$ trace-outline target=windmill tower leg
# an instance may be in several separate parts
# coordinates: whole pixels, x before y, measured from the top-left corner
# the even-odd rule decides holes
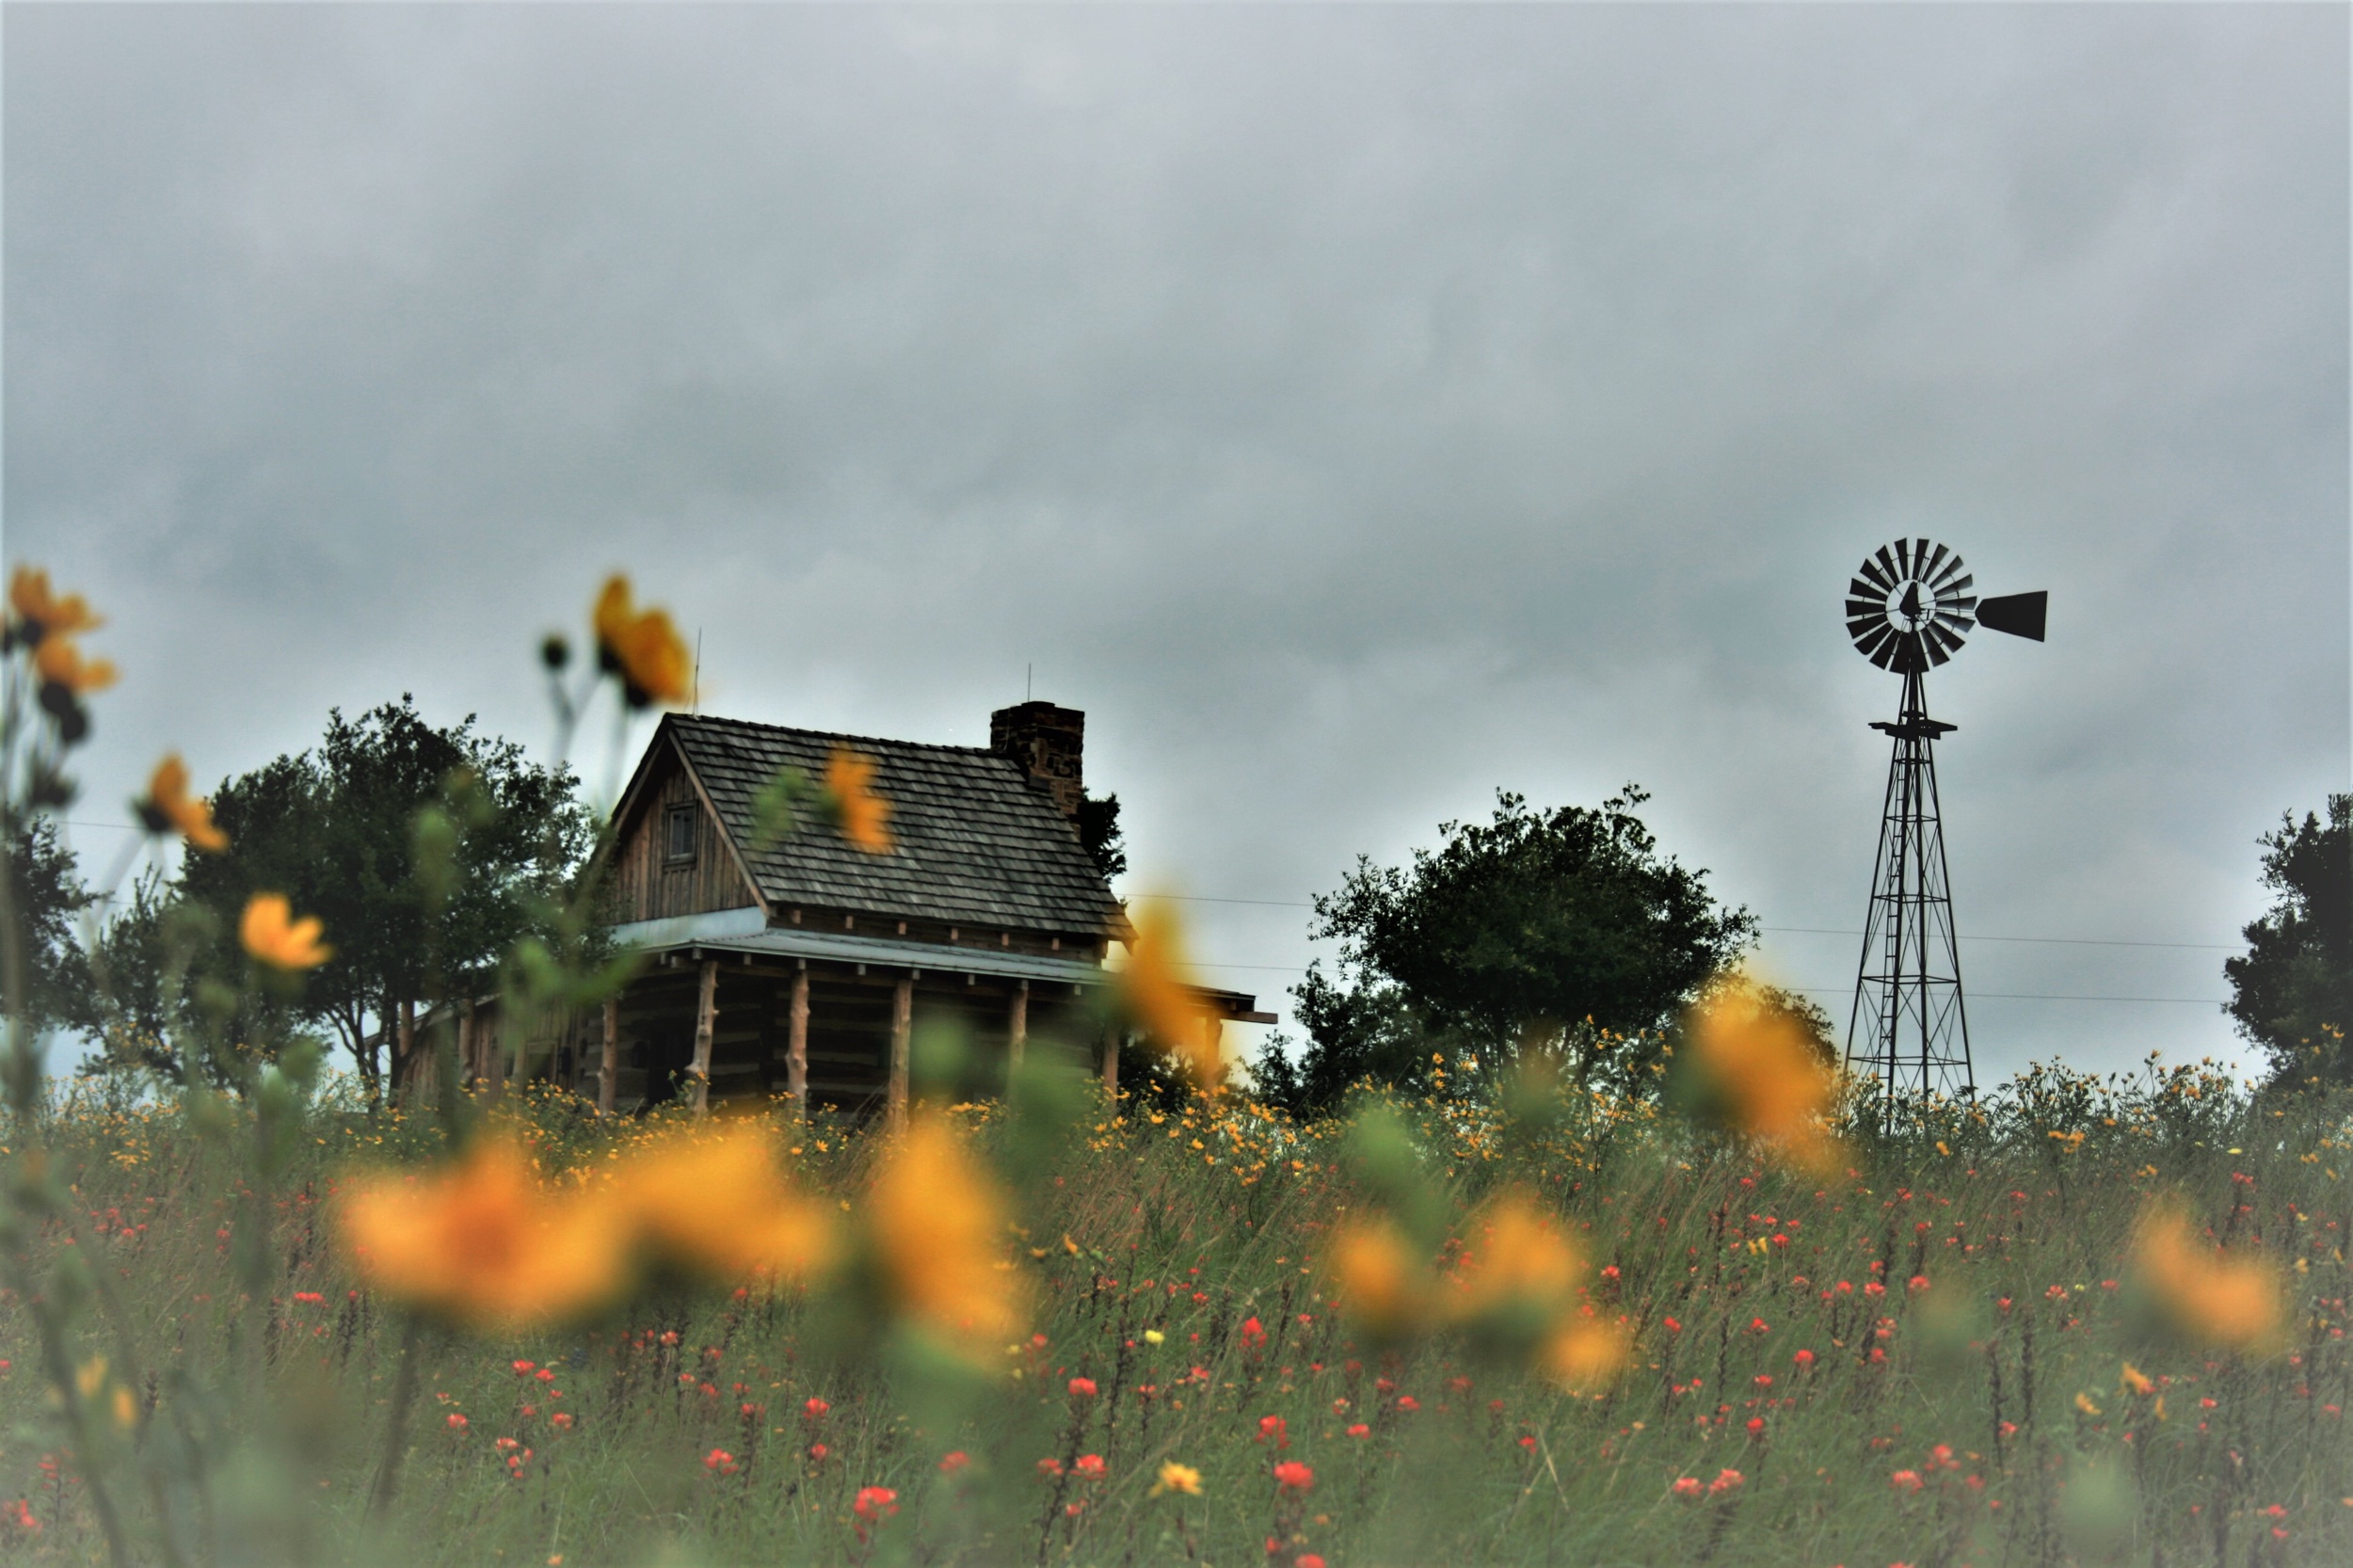
[[[1933,755],[1934,739],[1955,728],[1928,717],[1921,674],[1908,673],[1898,722],[1873,726],[1892,735],[1893,750],[1846,1056],[1849,1068],[1878,1079],[1882,1129],[1891,1133],[1901,1096],[1975,1094]]]

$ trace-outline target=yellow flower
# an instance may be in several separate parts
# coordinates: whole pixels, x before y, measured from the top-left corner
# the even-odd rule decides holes
[[[38,644],[50,636],[68,636],[101,626],[102,622],[80,594],[57,598],[52,592],[47,570],[19,565],[11,578],[8,600],[17,619],[21,636],[29,644]]]
[[[1341,1309],[1360,1332],[1376,1340],[1399,1337],[1419,1331],[1433,1313],[1433,1289],[1429,1275],[1393,1224],[1385,1218],[1368,1222],[1349,1222],[1337,1231],[1324,1262]]]
[[[551,1194],[537,1183],[522,1147],[501,1135],[479,1142],[459,1164],[439,1176],[423,1179],[390,1175],[351,1183],[340,1196],[340,1233],[358,1271],[371,1288],[413,1306],[481,1327],[512,1327],[563,1320],[589,1314],[616,1298],[628,1284],[628,1216],[600,1194]]]
[[[1144,1331],[1144,1337],[1147,1344],[1156,1347],[1165,1342],[1165,1336],[1163,1332],[1157,1329],[1148,1329]]]
[[[694,676],[692,657],[666,612],[658,608],[638,612],[633,608],[628,578],[616,573],[607,581],[595,606],[593,617],[602,667],[621,678],[627,701],[635,708],[658,701],[676,705],[689,700]]]
[[[149,831],[159,834],[176,830],[194,847],[215,853],[227,849],[229,840],[214,822],[208,802],[187,795],[188,771],[177,753],[167,756],[154,769],[146,798],[136,803],[136,808]]]
[[[1686,1084],[1709,1120],[1770,1145],[1787,1161],[1818,1175],[1828,1175],[1839,1166],[1841,1150],[1824,1124],[1835,1106],[1836,1080],[1831,1065],[1820,1058],[1799,1019],[1774,1004],[1745,976],[1734,975],[1716,983],[1691,1016],[1688,1048],[1679,1059],[1693,1080]]]
[[[744,1124],[709,1136],[675,1135],[625,1160],[614,1174],[614,1199],[632,1220],[634,1230],[664,1261],[730,1281],[756,1275],[792,1282],[803,1281],[828,1267],[839,1251],[833,1223],[824,1207],[788,1189],[776,1171],[776,1141],[758,1126]]]
[[[1612,1381],[1629,1364],[1630,1336],[1622,1324],[1569,1317],[1545,1338],[1535,1358],[1536,1370],[1561,1387],[1577,1391],[1591,1389]]]
[[[1152,1491],[1153,1496],[1175,1492],[1198,1496],[1201,1493],[1201,1477],[1198,1469],[1172,1461],[1162,1463],[1158,1474],[1158,1480]]]
[[[1165,900],[1146,900],[1143,903],[1126,965],[1118,971],[1118,984],[1127,1010],[1162,1043],[1179,1052],[1198,1086],[1209,1087],[1221,1082],[1224,1068],[1212,1041],[1213,1014],[1199,1001],[1191,982],[1179,920]]]
[[[114,664],[104,659],[84,660],[75,645],[66,636],[53,633],[41,639],[33,654],[36,670],[44,683],[58,686],[77,696],[101,690],[112,685],[118,677]]]
[[[1523,1193],[1510,1191],[1492,1202],[1477,1225],[1484,1243],[1472,1254],[1454,1309],[1460,1318],[1473,1320],[1513,1308],[1549,1313],[1566,1304],[1573,1295],[1583,1260],[1551,1219]]]
[[[290,902],[282,893],[256,893],[247,904],[240,924],[240,937],[245,950],[257,960],[284,971],[315,968],[332,957],[333,950],[319,941],[323,926],[316,916],[293,920]]]
[[[2270,1260],[2258,1256],[2224,1257],[2194,1235],[2189,1219],[2176,1208],[2160,1205],[2144,1217],[2137,1233],[2133,1257],[2136,1281],[2167,1326],[2198,1342],[2250,1350],[2270,1349],[2281,1339],[2285,1319],[2281,1272]]]
[[[2074,1405],[2084,1415],[2096,1417],[2104,1414],[2086,1393],[2079,1392],[2074,1398]]]
[[[878,765],[873,758],[838,746],[827,760],[824,787],[844,838],[854,846],[869,854],[888,854],[893,850],[893,840],[887,824],[891,811],[891,804],[870,786]]]
[[[1000,1243],[1009,1217],[998,1189],[944,1120],[925,1115],[916,1120],[882,1162],[868,1198],[867,1220],[874,1267],[890,1308],[948,1345],[979,1359],[1022,1326],[1024,1290]]]
[[[2137,1396],[2146,1396],[2153,1392],[2154,1383],[2127,1361],[2121,1365],[2121,1386]]]

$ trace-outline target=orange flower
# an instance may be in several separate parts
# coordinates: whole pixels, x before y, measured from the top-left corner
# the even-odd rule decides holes
[[[257,893],[248,901],[240,922],[240,938],[247,952],[257,960],[284,971],[317,968],[332,957],[333,950],[319,942],[323,923],[314,916],[294,920],[288,897],[278,893]]]
[[[1022,1283],[1002,1246],[1009,1217],[996,1185],[968,1153],[949,1123],[933,1115],[916,1119],[883,1161],[868,1198],[867,1220],[873,1264],[889,1306],[920,1329],[977,1361],[1019,1330],[1024,1307]]]
[[[75,645],[67,636],[52,633],[41,638],[34,652],[34,664],[43,683],[58,686],[78,696],[111,686],[117,679],[116,667],[105,659],[84,660]]]
[[[627,1160],[615,1174],[615,1197],[642,1237],[665,1261],[730,1281],[757,1275],[790,1281],[805,1280],[830,1265],[839,1248],[831,1221],[824,1208],[788,1189],[776,1169],[775,1141],[763,1128],[746,1123],[706,1136],[679,1134]]]
[[[1630,1336],[1623,1324],[1573,1317],[1563,1320],[1545,1339],[1535,1357],[1536,1370],[1556,1384],[1573,1391],[1590,1390],[1611,1382],[1629,1363]]]
[[[1144,900],[1126,965],[1118,971],[1118,984],[1128,1011],[1162,1043],[1179,1051],[1186,1061],[1197,1084],[1206,1088],[1221,1082],[1224,1067],[1213,1041],[1214,1014],[1199,1001],[1192,985],[1178,920],[1165,900]]]
[[[1566,1306],[1573,1298],[1583,1259],[1552,1219],[1521,1192],[1508,1192],[1492,1202],[1475,1226],[1481,1236],[1465,1274],[1454,1312],[1467,1321],[1507,1314],[1545,1319]]]
[[[1836,1106],[1837,1081],[1834,1071],[1817,1055],[1799,1020],[1770,1003],[1753,982],[1737,974],[1718,982],[1693,1011],[1687,1032],[1684,1090],[1708,1120],[1771,1145],[1784,1159],[1803,1169],[1826,1176],[1838,1167],[1841,1149],[1824,1124]]]
[[[2166,1327],[2198,1343],[2253,1351],[2274,1349],[2282,1339],[2286,1317],[2281,1272],[2270,1259],[2259,1256],[2225,1256],[2195,1235],[2190,1221],[2176,1206],[2159,1205],[2143,1217],[2137,1230],[2133,1258],[2140,1300]]]
[[[9,603],[16,616],[22,637],[29,644],[38,644],[50,636],[66,636],[96,628],[103,623],[78,593],[59,599],[53,594],[47,571],[19,565],[12,576],[9,588]]]
[[[166,756],[152,775],[148,795],[135,806],[149,831],[159,834],[175,831],[199,849],[216,853],[228,848],[228,838],[214,823],[208,802],[187,795],[188,771],[177,753]]]
[[[694,675],[692,657],[665,610],[634,611],[628,578],[616,573],[607,581],[595,606],[593,619],[603,668],[620,677],[627,701],[635,708],[658,701],[674,705],[689,701]]]
[[[417,1308],[479,1327],[511,1328],[579,1318],[616,1299],[627,1284],[627,1229],[614,1205],[590,1195],[551,1195],[538,1182],[520,1144],[503,1136],[483,1140],[456,1167],[426,1180],[388,1176],[352,1183],[340,1197],[339,1231],[359,1272],[371,1288]]]
[[[1335,1235],[1324,1264],[1340,1306],[1359,1332],[1377,1341],[1402,1337],[1421,1330],[1433,1314],[1433,1286],[1429,1272],[1415,1256],[1394,1224],[1384,1218],[1368,1222],[1347,1222]]]
[[[889,801],[870,788],[878,765],[873,758],[839,746],[829,755],[823,785],[844,839],[863,852],[879,855],[890,853],[895,845],[886,824],[892,810]]]

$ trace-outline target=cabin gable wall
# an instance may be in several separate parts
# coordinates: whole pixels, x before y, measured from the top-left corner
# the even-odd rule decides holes
[[[613,915],[616,923],[673,918],[755,905],[758,902],[723,836],[722,827],[674,750],[669,751],[624,832],[616,859]],[[691,812],[695,827],[693,855],[685,859],[670,855],[673,812]]]

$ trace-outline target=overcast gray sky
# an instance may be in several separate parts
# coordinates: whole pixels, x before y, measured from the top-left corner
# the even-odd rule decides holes
[[[1362,853],[1392,861],[1508,787],[1549,806],[1642,782],[1662,843],[1770,926],[1768,967],[1846,1016],[1856,937],[1865,900],[1897,684],[1847,646],[1839,593],[1866,549],[1916,532],[1961,550],[1984,591],[2051,590],[2048,645],[1981,633],[1930,684],[1962,932],[2202,948],[1973,940],[1963,946],[1981,1077],[2056,1054],[2089,1067],[2235,1050],[2215,1006],[2028,997],[2221,999],[2220,950],[2261,907],[2255,835],[2348,784],[2347,9],[2326,6],[983,8],[12,7],[6,12],[6,547],[98,599],[124,683],[104,698],[77,823],[111,820],[167,745],[209,781],[310,743],[326,716],[412,690],[430,715],[546,738],[532,651],[617,565],[701,636],[708,708],[749,719],[971,744],[1024,686],[1089,713],[1088,780],[1123,799],[1138,886],[1246,903],[1192,905],[1212,978],[1278,1000],[1310,952],[1304,908]],[[120,836],[76,828],[92,861]]]

